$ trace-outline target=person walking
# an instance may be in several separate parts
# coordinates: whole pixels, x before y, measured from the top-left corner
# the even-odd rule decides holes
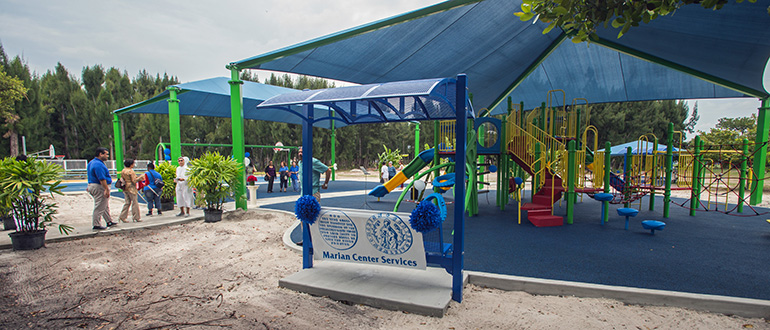
[[[388,177],[391,179],[395,177],[396,175],[396,169],[393,165],[392,161],[389,161],[388,164]]]
[[[267,192],[272,194],[273,190],[273,185],[276,175],[276,170],[273,164],[273,160],[269,161],[269,164],[265,169],[266,176],[268,177],[268,181]]]
[[[155,170],[155,166],[153,163],[149,163],[147,167],[147,171],[145,174],[145,186],[143,191],[148,205],[148,211],[147,216],[152,216],[152,212],[153,208],[157,208],[157,214],[162,215],[160,199],[160,196],[162,192],[162,188],[158,187],[155,183],[156,180],[162,180],[162,176]]]
[[[380,183],[384,183],[388,181],[389,179],[389,172],[388,167],[386,163],[383,163],[382,168],[381,166],[380,172],[381,176]]]
[[[279,191],[283,192],[287,192],[289,176],[289,169],[286,165],[286,161],[281,161],[281,167],[279,168],[280,182]]]
[[[109,159],[109,152],[107,148],[100,147],[96,149],[95,156],[87,165],[87,183],[88,181],[87,192],[94,198],[94,210],[92,216],[92,225],[94,230],[102,230],[117,224],[112,221],[109,208],[110,186],[113,183],[107,167],[104,162]],[[107,227],[101,225],[101,218],[104,218]]]
[[[289,170],[293,189],[294,193],[300,191],[298,175],[299,171],[299,168],[296,161],[292,161],[292,165]]]
[[[125,197],[124,202],[119,218],[120,221],[124,222],[128,222],[127,218],[130,207],[131,211],[133,222],[141,222],[140,209],[138,201],[138,197],[137,184],[140,178],[134,171],[135,162],[134,159],[126,159],[124,162],[124,168],[121,172],[120,179],[118,180],[123,180],[124,184],[123,191]]]
[[[176,184],[176,191],[177,205],[180,209],[180,213],[176,215],[190,217],[190,209],[193,205],[193,195],[192,188],[187,184],[189,167],[188,168],[189,161],[189,157],[181,157],[177,160],[179,165],[176,169],[176,176],[175,180]]]
[[[312,194],[320,204],[321,198],[320,189],[328,189],[328,184],[330,180],[331,170],[330,168],[317,159],[313,157],[312,160]],[[303,151],[300,147],[298,156],[300,161],[299,164],[299,172],[300,178],[302,175],[302,169]],[[320,184],[320,177],[321,173],[325,173],[325,180],[323,184]],[[302,195],[302,188],[299,193]]]

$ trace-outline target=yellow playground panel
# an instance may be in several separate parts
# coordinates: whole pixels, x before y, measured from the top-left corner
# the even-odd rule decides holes
[[[454,145],[456,132],[455,124],[454,120],[439,121],[439,140],[438,153],[454,153],[455,149]]]

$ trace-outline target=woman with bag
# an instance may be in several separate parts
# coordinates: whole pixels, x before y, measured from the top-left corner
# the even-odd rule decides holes
[[[289,175],[289,169],[286,165],[286,161],[282,161],[281,163],[281,167],[279,168],[280,178],[280,182],[279,191],[282,192],[287,192]]]
[[[158,181],[162,182],[162,176],[155,170],[155,166],[152,162],[147,165],[148,170],[145,174],[144,193],[147,201],[149,212],[145,215],[152,216],[152,212],[153,206],[158,210],[157,214],[162,215],[160,199],[161,191],[162,188],[157,185]]]
[[[267,190],[268,194],[273,192],[273,185],[276,175],[276,170],[273,164],[273,160],[269,161],[269,165],[265,168],[266,178],[268,182]]]
[[[190,209],[193,205],[193,194],[192,189],[187,185],[189,157],[180,157],[178,160],[179,165],[176,169],[176,176],[175,180],[176,184],[176,190],[177,204],[180,209],[180,213],[176,215],[190,217]],[[187,211],[185,215],[185,207]]]
[[[123,187],[122,187],[125,198],[124,199],[124,204],[119,217],[119,221],[126,223],[129,221],[127,220],[129,208],[131,209],[132,218],[134,222],[141,222],[141,219],[138,200],[137,182],[141,179],[134,171],[135,161],[132,159],[126,159],[124,162],[125,167],[121,172],[119,181],[123,181]]]

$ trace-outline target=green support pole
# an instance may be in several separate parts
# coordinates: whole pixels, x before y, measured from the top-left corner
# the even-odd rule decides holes
[[[477,133],[477,140],[479,145],[483,145],[484,143],[484,135],[482,131],[481,130],[477,130],[476,135]],[[477,178],[477,189],[479,190],[483,189],[484,185],[479,182],[483,181],[483,175],[478,173]],[[477,164],[483,164],[484,162],[484,156],[480,155],[477,155],[476,165]]]
[[[508,191],[506,183],[508,182],[507,176],[509,175],[508,168],[506,167],[507,163],[507,143],[503,142],[501,145],[500,153],[498,158],[497,187],[497,205],[501,211],[504,211],[504,206],[507,202]],[[507,120],[508,116],[504,116],[502,120],[500,136],[501,141],[506,141],[506,136]],[[510,114],[511,106],[511,99],[509,96],[508,101],[508,114]]]
[[[748,146],[749,140],[744,138],[743,141],[741,164],[739,180],[739,197],[737,209],[738,213],[742,213],[743,209],[745,193],[746,179],[747,174],[748,150]]]
[[[420,124],[419,122],[415,122],[416,127],[415,130],[415,140],[414,147],[415,151],[414,158],[416,158],[419,156],[420,148]]]
[[[656,153],[658,149],[658,141],[657,137],[654,138],[653,147],[652,167],[652,172],[647,179],[651,180],[651,187],[649,206],[649,211],[654,211],[655,191],[655,187],[657,176],[656,178],[657,172],[657,157]]]
[[[581,112],[579,108],[577,108],[575,109],[576,113],[575,126],[576,127],[575,136],[576,134],[575,138],[579,141],[580,141],[581,135],[581,124],[580,120],[581,116]]]
[[[234,159],[243,165],[245,157],[244,128],[243,109],[242,87],[243,83],[239,77],[240,71],[236,68],[229,68],[231,71],[231,80],[227,81],[230,85],[231,107],[232,143],[232,155]],[[245,196],[245,186],[246,180],[245,171],[241,171],[237,192],[237,196]],[[236,198],[236,208],[247,210],[247,204],[245,198]]]
[[[182,156],[181,147],[180,110],[177,95],[179,91],[179,88],[172,86],[166,87],[169,92],[168,106],[169,114],[169,126],[171,150],[171,154],[170,154],[172,163]]]
[[[433,165],[435,166],[440,163],[439,151],[440,135],[440,121],[434,121],[434,156]],[[440,176],[440,169],[435,169],[433,178]],[[434,186],[434,192],[438,192],[440,188]]]
[[[673,159],[673,151],[674,145],[673,141],[674,129],[673,123],[668,123],[668,130],[667,143],[668,147],[666,152],[665,169],[666,173],[665,174],[664,208],[663,215],[664,218],[668,218],[670,210],[671,190],[672,175]]]
[[[504,154],[501,154],[497,161],[498,170],[497,177],[497,187],[496,191],[497,193],[496,198],[497,202],[496,206],[500,207],[501,211],[504,210],[503,203],[504,203],[503,198],[503,192],[507,193],[507,189],[504,188],[503,181],[503,177],[504,163],[503,158]]]
[[[532,176],[531,193],[531,200],[534,201],[534,196],[539,187],[538,188],[539,182],[539,176],[541,172],[541,168],[544,164],[541,163],[541,146],[540,142],[536,142],[535,147],[535,163],[533,167],[535,171],[535,175]]]
[[[544,131],[547,132],[547,126],[545,122],[546,120],[546,104],[547,103],[543,102],[541,104],[541,111],[539,127]]]
[[[115,150],[114,154],[116,162],[116,170],[119,178],[120,173],[124,167],[123,162],[124,155],[123,154],[121,125],[120,120],[118,114],[113,113],[113,123],[114,145]]]
[[[575,197],[575,178],[576,174],[575,153],[575,146],[576,142],[573,140],[568,141],[568,169],[567,180],[568,184],[567,199],[567,224],[573,224],[574,211]]]
[[[523,108],[524,110],[524,102],[522,101],[521,100],[519,109],[520,113],[519,118],[519,122],[518,124],[520,128],[526,130],[527,128],[525,121]],[[512,166],[515,166],[517,173],[516,173],[518,177],[523,178],[525,177],[525,170],[520,166],[514,162],[512,158],[510,160]]]
[[[704,161],[705,157],[705,153],[703,153],[703,150],[705,150],[705,141],[701,140],[699,150],[701,154],[700,155],[699,162],[700,166],[699,173],[700,177],[699,178],[699,188],[700,186],[699,192],[702,193],[705,186],[705,179],[707,172],[705,168],[706,166],[706,162]],[[700,197],[699,199],[699,206],[700,204]]]
[[[694,146],[693,169],[692,179],[691,202],[689,216],[695,216],[696,210],[699,204],[700,188],[700,176],[699,172],[700,168],[700,137],[696,135]]]
[[[336,132],[335,121],[331,119],[331,172],[331,180],[334,181],[336,180],[336,171],[335,167],[336,161]],[[332,116],[334,116],[334,114],[332,111]]]
[[[604,180],[604,193],[610,193],[610,182],[611,162],[611,143],[606,141],[605,145],[605,149]],[[604,218],[603,220],[605,223],[608,222],[609,212],[609,201],[603,201],[603,212]]]
[[[768,137],[770,130],[770,117],[767,113],[770,108],[770,98],[764,98],[758,114],[756,136],[755,144],[759,149],[754,153],[753,170],[756,177],[755,184],[751,186],[755,187],[751,195],[750,202],[752,206],[761,203],[762,199],[764,183],[765,169],[767,158],[767,147]]]

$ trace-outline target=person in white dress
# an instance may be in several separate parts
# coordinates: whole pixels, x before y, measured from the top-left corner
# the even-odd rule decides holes
[[[389,174],[388,167],[386,163],[383,163],[383,164],[380,170],[381,178],[380,182],[383,183],[389,181]]]
[[[176,194],[177,204],[180,209],[180,213],[176,216],[190,216],[190,209],[193,205],[193,193],[192,188],[187,184],[188,174],[188,169],[189,157],[180,157],[178,160],[179,165],[176,170],[176,176],[175,180],[176,184]]]

